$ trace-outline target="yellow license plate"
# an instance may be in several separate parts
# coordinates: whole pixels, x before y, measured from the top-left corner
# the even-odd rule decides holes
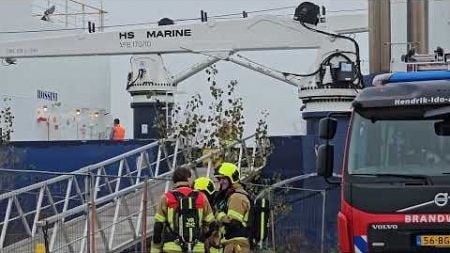
[[[417,242],[417,246],[439,247],[450,247],[450,235],[421,235],[416,237]]]

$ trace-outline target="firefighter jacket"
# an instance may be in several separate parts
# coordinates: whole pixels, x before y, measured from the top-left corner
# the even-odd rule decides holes
[[[222,244],[226,245],[226,244],[237,240],[242,241],[248,241],[249,236],[249,232],[247,228],[247,224],[249,216],[251,205],[247,193],[239,183],[237,183],[232,185],[232,189],[229,194],[226,195],[226,205],[218,210],[216,214],[216,219],[223,224],[224,230],[224,234],[222,240]]]
[[[161,247],[163,247],[164,252],[182,252],[180,246],[176,242],[177,238],[171,230],[174,223],[173,219],[177,206],[177,200],[173,198],[173,194],[166,193],[161,197],[159,205],[158,204],[154,218],[155,223],[153,243],[152,242],[151,252],[161,252]],[[198,211],[198,216],[202,226],[207,226],[214,221],[214,214],[207,198],[203,193],[199,192],[195,204]],[[183,194],[186,195],[190,194],[193,190],[189,186],[189,182],[179,182],[174,185],[174,190]],[[204,252],[204,239],[201,239],[199,243],[195,247],[194,252]]]

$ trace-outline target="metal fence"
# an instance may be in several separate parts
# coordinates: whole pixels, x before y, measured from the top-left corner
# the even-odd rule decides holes
[[[19,189],[9,191],[0,195],[0,229],[0,253],[32,252],[41,253],[68,252],[72,253],[118,252],[130,249],[146,252],[148,237],[152,235],[154,210],[160,196],[170,188],[170,178],[174,168],[181,165],[191,167],[197,176],[210,176],[214,162],[212,158],[223,153],[220,149],[212,151],[191,162],[186,162],[181,141],[177,139],[174,143],[156,142],[107,160],[70,173],[62,173],[0,169],[0,175],[17,181],[23,174],[59,174],[59,176]],[[245,177],[252,177],[266,164],[259,154],[263,150],[254,145],[254,136],[250,136],[235,143],[226,148],[234,154],[239,168]]]
[[[305,187],[279,186],[273,187],[269,185],[255,184],[249,184],[255,192],[264,192],[258,197],[263,197],[269,200],[271,213],[269,221],[268,236],[260,252],[274,252],[287,253],[291,252],[302,253],[314,253],[337,252],[335,244],[336,226],[336,210],[337,204],[336,194],[339,190],[335,188],[327,189],[316,189]]]
[[[78,175],[68,182],[68,189],[73,185],[78,196],[71,195],[68,191],[65,197],[58,196],[47,187],[31,198],[36,198],[41,207],[36,208],[36,212],[26,210],[32,207],[24,203],[17,202],[13,196],[12,204],[8,199],[5,217],[12,217],[2,221],[2,237],[4,245],[0,252],[34,252],[38,253],[57,252],[109,252],[113,249],[117,251],[131,247],[131,242],[140,243],[139,237],[144,242],[151,230],[155,203],[153,196],[164,192],[166,180],[144,180],[137,185],[120,189],[120,180],[129,179],[131,185],[131,180],[138,180],[138,177],[109,177],[94,175]],[[105,188],[119,189],[113,197],[105,192]],[[31,217],[39,217],[36,222],[29,222]],[[28,224],[34,224],[31,228]]]

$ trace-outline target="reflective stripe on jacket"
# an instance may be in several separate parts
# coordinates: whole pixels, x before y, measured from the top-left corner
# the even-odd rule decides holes
[[[240,184],[233,184],[234,192],[229,195],[227,199],[227,204],[226,209],[222,211],[217,213],[216,218],[223,223],[225,230],[224,237],[221,242],[225,244],[229,241],[236,240],[246,240],[249,236],[249,232],[247,228],[247,224],[250,210],[251,206],[246,192]]]

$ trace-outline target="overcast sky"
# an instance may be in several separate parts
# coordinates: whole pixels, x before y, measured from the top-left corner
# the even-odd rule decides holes
[[[229,81],[235,79],[239,81],[238,93],[244,98],[245,115],[247,124],[246,134],[250,134],[256,125],[261,110],[268,110],[270,114],[269,119],[269,135],[298,135],[304,133],[304,125],[301,121],[300,109],[301,103],[298,97],[298,92],[296,88],[271,78],[227,62],[222,62],[217,64],[219,71],[218,79],[220,84],[226,85]],[[272,14],[292,16],[295,8],[301,2],[289,0],[190,0],[108,0],[103,2],[103,7],[107,12],[106,25],[157,21],[164,17],[175,19],[200,17],[200,10],[207,11],[209,17],[222,14],[247,12],[268,9],[287,7],[283,9],[272,11],[253,13],[248,15]],[[265,65],[288,72],[305,73],[310,69],[315,57],[315,50],[299,50],[295,51],[280,51],[248,52],[242,54]],[[124,90],[127,72],[129,71],[129,56],[113,56],[111,62],[112,111],[116,113],[131,130],[132,115],[129,106],[131,98]],[[325,5],[330,15],[339,15],[356,12],[367,13],[367,0],[325,0],[313,2]],[[180,84],[177,99],[181,104],[188,96],[198,93],[204,97],[208,97],[208,87],[205,73],[201,72]],[[201,56],[183,54],[164,57],[165,62],[170,72],[175,74],[203,58]],[[361,53],[364,66],[363,70],[367,72],[368,46],[368,34],[361,34],[356,37],[361,45]]]

